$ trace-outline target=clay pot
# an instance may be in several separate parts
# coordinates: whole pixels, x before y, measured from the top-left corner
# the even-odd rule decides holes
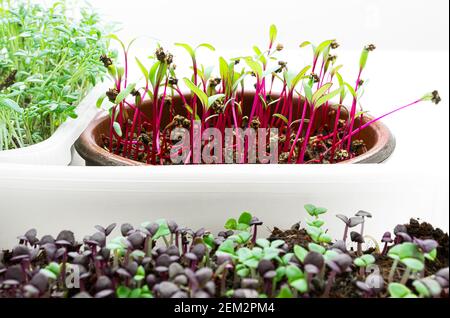
[[[109,136],[110,118],[108,114],[104,113],[93,120],[77,141],[75,145],[77,151],[85,160],[87,166],[140,166],[145,164],[113,154],[103,148],[101,135]],[[365,142],[368,151],[361,155],[340,163],[380,163],[384,161],[391,155],[395,148],[395,139],[389,129],[382,123],[378,121],[361,131],[359,138]],[[179,97],[175,97],[173,101],[176,112],[182,115],[186,115],[186,112]],[[141,105],[142,112],[151,119],[151,102],[147,101]],[[243,105],[251,105],[255,94],[248,92],[244,94],[244,101]],[[162,126],[168,125],[169,120],[168,112],[163,114],[162,122]],[[368,122],[372,117],[364,115],[363,122]],[[293,119],[299,118],[297,111],[293,111]],[[355,119],[355,127],[359,126],[359,119]],[[250,113],[250,109],[243,109],[244,114]],[[349,115],[342,112],[344,118]],[[330,122],[335,121],[330,115]],[[297,106],[295,98],[293,104]],[[125,111],[132,112],[131,108]]]

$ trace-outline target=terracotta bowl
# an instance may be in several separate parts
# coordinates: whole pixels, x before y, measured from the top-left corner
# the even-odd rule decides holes
[[[85,160],[87,166],[141,166],[146,164],[112,154],[102,147],[102,135],[109,136],[110,118],[108,114],[104,113],[95,118],[75,143],[76,150]],[[391,155],[395,148],[395,138],[387,127],[379,121],[361,131],[359,138],[365,142],[368,151],[361,155],[340,163],[380,163],[384,161]],[[182,115],[186,115],[180,98],[176,97],[173,101],[176,112]],[[244,93],[244,105],[251,105],[254,95],[250,92]],[[141,109],[151,119],[150,108],[151,103],[147,101],[142,104]],[[168,113],[163,114],[162,125],[168,124]],[[293,119],[300,118],[298,113],[294,110]],[[372,117],[364,116],[363,122],[369,121]],[[243,113],[249,113],[250,109],[243,109]],[[356,128],[359,123],[359,119],[357,119],[355,124]],[[329,120],[334,122],[334,118],[330,116]]]

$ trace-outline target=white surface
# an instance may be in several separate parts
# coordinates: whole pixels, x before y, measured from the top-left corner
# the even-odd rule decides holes
[[[335,37],[340,41],[339,57],[345,65],[345,74],[355,76],[360,47],[373,41],[379,47],[369,58],[366,79],[370,77],[370,85],[364,97],[364,105],[374,115],[411,101],[428,91],[438,88],[444,101],[438,106],[426,103],[396,114],[384,120],[397,138],[397,149],[389,162],[383,165],[333,166],[250,166],[107,168],[83,167],[40,167],[0,164],[0,246],[13,243],[15,237],[31,227],[36,227],[40,235],[68,228],[75,230],[80,236],[91,233],[93,225],[127,221],[136,224],[161,217],[172,218],[181,224],[194,227],[203,226],[217,231],[227,218],[248,210],[263,219],[267,226],[287,227],[305,216],[302,206],[307,203],[328,207],[330,211],[326,218],[332,233],[340,235],[341,227],[334,217],[336,213],[350,214],[360,209],[371,211],[375,218],[368,223],[368,231],[377,237],[400,222],[407,222],[409,217],[420,217],[448,230],[449,225],[448,168],[449,99],[448,2],[439,0],[427,1],[275,1],[252,1],[231,1],[223,2],[174,0],[166,4],[154,1],[130,0],[126,2],[92,0],[92,4],[102,10],[110,20],[123,21],[123,31],[119,33],[125,40],[141,35],[163,38],[162,44],[176,53],[177,65],[182,65],[185,53],[169,45],[176,41],[192,43],[210,42],[216,46],[218,53],[229,57],[238,50],[249,53],[253,44],[265,45],[268,25],[276,22],[280,39],[287,49],[283,54],[291,61],[301,58],[297,45],[305,39],[316,41]],[[134,50],[143,56],[154,48],[152,40],[139,39]],[[200,62],[213,58],[201,53]]]
[[[286,166],[282,165],[251,166],[234,165],[226,166],[128,167],[69,167],[41,167],[38,174],[33,167],[17,166],[1,171],[3,180],[0,184],[1,222],[0,245],[12,244],[16,236],[35,226],[41,235],[49,233],[56,235],[58,230],[67,229],[75,230],[80,240],[86,234],[93,234],[93,225],[102,224],[130,222],[136,225],[163,217],[176,220],[179,224],[195,228],[204,227],[217,233],[228,217],[238,216],[241,211],[250,211],[264,221],[266,226],[290,227],[295,222],[305,220],[304,203],[311,203],[329,208],[330,212],[325,217],[330,233],[341,236],[342,224],[334,216],[337,212],[351,215],[361,209],[373,212],[374,218],[367,223],[367,232],[378,238],[387,230],[399,223],[407,222],[410,216],[419,217],[447,230],[449,222],[448,207],[448,190],[443,187],[447,177],[437,174],[423,166],[414,173],[398,169],[393,165]]]
[[[72,157],[71,147],[90,122],[96,115],[98,111],[95,105],[99,96],[108,86],[102,83],[92,89],[88,95],[82,100],[75,110],[78,116],[76,119],[68,118],[55,132],[51,137],[44,141],[28,147],[4,151],[0,151],[0,164],[20,164],[43,165],[66,165],[70,164]],[[3,181],[0,178],[0,183]]]

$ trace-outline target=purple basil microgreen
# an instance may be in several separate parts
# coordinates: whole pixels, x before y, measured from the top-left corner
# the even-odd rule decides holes
[[[322,241],[304,242],[299,245],[274,237],[253,240],[249,229],[223,232],[217,237],[205,229],[195,230],[177,227],[176,223],[160,220],[154,223],[146,223],[137,229],[129,225],[125,237],[108,238],[104,227],[96,226],[98,232],[84,238],[83,244],[76,243],[73,233],[66,231],[61,232],[56,241],[45,235],[39,242],[39,248],[33,248],[30,242],[34,232],[28,233],[29,238],[23,237],[23,242],[11,251],[0,252],[0,297],[15,295],[22,297],[65,297],[69,294],[75,297],[120,298],[142,298],[163,297],[185,298],[234,297],[316,297],[321,295],[334,297],[338,289],[332,288],[337,275],[347,275],[345,279],[365,278],[353,285],[365,297],[382,297],[385,291],[383,271],[372,271],[378,260],[383,259],[383,253],[375,250],[372,255],[349,253],[342,239],[331,245]],[[398,278],[399,283],[389,285],[390,296],[399,297],[415,297],[414,292],[403,289],[405,285],[415,290],[420,297],[444,297],[448,292],[448,268],[442,269],[430,276],[424,278],[426,259],[431,260],[438,258],[436,241],[414,238],[412,242],[406,242],[401,238],[404,228],[396,234],[404,243],[393,245],[386,253],[393,261],[389,283]],[[79,272],[79,294],[70,293],[63,283],[68,272]],[[319,236],[327,233],[318,226],[308,225],[316,230]],[[361,233],[351,232],[353,241],[361,240]],[[388,233],[382,238],[385,244],[393,240]],[[251,218],[250,227],[260,223],[257,219]],[[292,231],[306,232],[298,224]],[[156,245],[155,235],[166,243]]]
[[[352,258],[349,255],[345,254],[337,254],[339,255],[335,255],[332,259],[326,261],[326,263],[330,269],[330,272],[328,278],[323,295],[323,296],[328,297],[329,294],[331,290],[332,285],[335,279],[336,275],[343,273],[349,270],[349,268],[352,262]]]
[[[442,288],[448,288],[449,286],[449,268],[447,267],[442,269],[441,269],[437,272],[436,272],[435,276],[437,280],[440,284]]]
[[[438,243],[434,240],[430,239],[421,240],[421,239],[414,238],[413,241],[422,251],[422,252],[426,254],[430,253],[438,247]]]
[[[362,255],[362,244],[365,242],[363,237],[360,233],[352,231],[350,234],[351,240],[353,242],[357,243],[357,253],[358,255]]]
[[[336,217],[343,221],[345,223],[345,227],[343,237],[343,241],[346,242],[347,237],[348,233],[348,229],[353,227],[364,222],[364,221],[363,217],[359,216],[351,217],[349,218],[342,214],[337,214]]]
[[[357,217],[361,217],[362,219],[360,233],[361,237],[364,237],[364,230],[365,222],[365,218],[372,218],[372,217],[371,213],[368,212],[363,210],[359,210],[355,215]]]

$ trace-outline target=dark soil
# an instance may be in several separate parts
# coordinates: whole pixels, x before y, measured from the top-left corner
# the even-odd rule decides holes
[[[284,240],[288,245],[291,250],[295,244],[296,245],[306,246],[312,241],[305,229],[301,228],[300,230],[300,224],[296,223],[290,230],[283,231],[276,227],[273,230],[269,238],[270,241],[277,240]]]
[[[433,262],[426,260],[425,265],[425,276],[432,275],[441,269],[449,266],[449,235],[438,228],[434,228],[431,224],[424,222],[420,223],[418,219],[411,218],[409,224],[405,224],[409,235],[416,238],[423,239],[433,239],[437,241],[439,245],[437,249],[437,259]],[[285,241],[288,245],[290,250],[295,245],[307,246],[312,241],[305,229],[301,228],[299,223],[292,226],[289,230],[282,230],[276,227],[272,231],[269,240],[273,240],[280,239]],[[337,276],[330,293],[330,297],[337,298],[357,298],[361,297],[361,293],[355,287],[355,283],[359,278],[351,272],[346,275]],[[376,258],[376,264],[380,270],[380,274],[385,278],[386,282],[390,272],[393,261],[388,256],[375,253],[375,249],[371,248],[363,253],[373,254]],[[394,276],[395,280],[399,280],[403,274],[403,270],[399,265]],[[386,295],[386,291],[381,294]]]
[[[367,152],[367,147],[364,141],[360,139],[353,140],[349,151],[340,148],[332,149],[332,139],[329,135],[333,132],[326,124],[312,134],[307,145],[303,160],[307,164],[325,164],[336,163],[348,160]],[[153,159],[152,154],[153,134],[150,123],[144,122],[140,132],[132,135],[128,133],[126,139],[115,136],[111,139],[110,136],[102,135],[103,148],[117,155],[143,163],[151,164]],[[304,138],[299,138],[292,154],[289,153],[296,139],[296,133],[291,133],[288,137],[285,130],[281,129],[278,138],[278,164],[296,163],[301,152],[301,148]],[[170,155],[173,151],[175,154],[180,147],[176,145],[179,141],[170,141],[171,131],[168,129],[161,133],[160,142],[161,151],[157,154],[155,159],[157,165],[173,165]],[[211,162],[206,162],[202,161],[203,164],[218,163],[223,163],[227,162],[225,158],[231,157],[233,162],[236,162],[237,152],[237,145],[233,144],[232,149],[222,148],[222,162],[217,162],[218,158],[215,159],[212,147],[205,142],[202,146],[202,153],[207,151],[206,146],[211,149],[210,155]],[[173,122],[167,127],[177,128],[190,129],[190,122],[187,118],[178,115],[174,117]],[[339,127],[337,137],[339,141],[344,135],[344,125],[343,121]],[[126,132],[131,130],[132,122],[123,124],[122,131]],[[252,128],[256,130],[259,128],[259,124],[254,126],[250,125],[242,128]],[[179,131],[178,135],[181,141],[183,133]],[[256,163],[261,164],[257,157]],[[258,153],[258,147],[256,147],[256,153]],[[269,155],[269,149],[267,149],[267,155]],[[267,140],[269,140],[269,135],[267,135]],[[258,140],[258,135],[255,140]]]
[[[437,259],[433,262],[426,261],[426,269],[428,274],[435,273],[438,269],[450,266],[449,265],[449,238],[448,234],[443,232],[440,228],[434,228],[431,224],[424,222],[420,223],[419,219],[415,219],[411,218],[409,224],[406,224],[407,230],[409,235],[421,239],[432,239],[438,242],[439,245],[437,249]]]

